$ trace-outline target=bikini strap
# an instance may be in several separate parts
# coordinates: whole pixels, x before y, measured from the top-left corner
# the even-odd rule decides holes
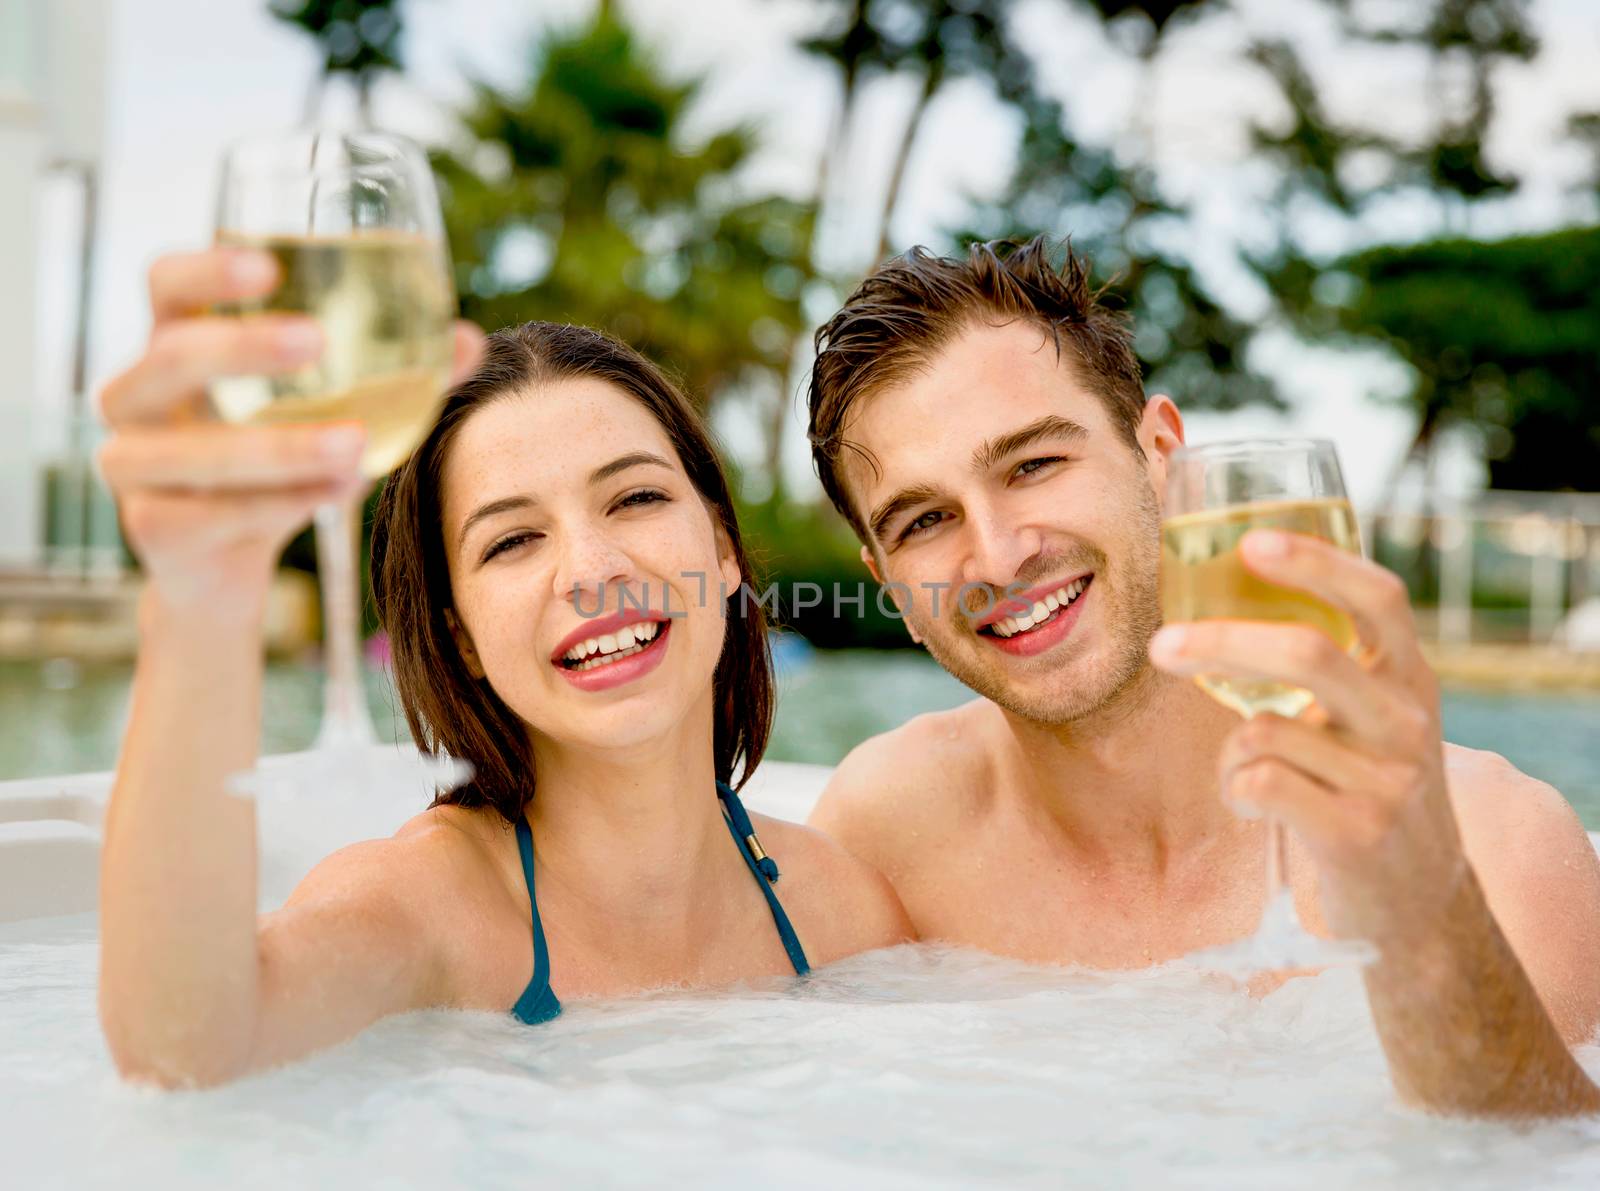
[[[781,941],[797,975],[806,975],[810,970],[809,961],[788,917],[771,886],[778,880],[779,872],[776,863],[764,853],[745,809],[734,791],[720,780],[717,784],[718,796],[726,813],[725,820],[743,858],[754,876],[767,902]]]
[[[736,794],[730,787],[719,781],[717,785],[718,795],[727,813],[736,837],[740,842],[742,849],[748,852],[756,869],[768,884],[775,884],[781,875],[775,861],[765,854],[746,811]]]
[[[534,860],[532,833],[525,816],[518,816],[515,826],[523,872],[530,901],[534,949],[534,971],[523,1000],[539,999],[549,987],[550,964],[546,941],[535,893]]]

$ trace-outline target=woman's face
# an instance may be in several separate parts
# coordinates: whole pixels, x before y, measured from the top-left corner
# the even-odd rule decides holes
[[[444,537],[454,603],[454,630],[467,663],[531,729],[534,739],[601,750],[628,747],[678,729],[698,703],[709,709],[712,679],[724,640],[723,594],[733,595],[742,576],[713,510],[694,489],[664,429],[640,402],[601,380],[560,381],[481,408],[461,426],[447,454],[441,494]]]

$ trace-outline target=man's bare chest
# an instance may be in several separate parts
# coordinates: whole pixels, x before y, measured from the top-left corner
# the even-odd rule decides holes
[[[934,846],[926,845],[895,874],[895,885],[922,939],[972,947],[1030,962],[1122,969],[1150,966],[1248,933],[1260,911],[1260,873],[1246,858],[1213,871],[1153,875],[1122,864],[1097,867],[1023,832],[991,829],[966,831]]]

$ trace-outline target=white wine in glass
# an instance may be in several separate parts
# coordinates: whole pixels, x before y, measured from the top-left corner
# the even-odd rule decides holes
[[[371,480],[399,466],[426,434],[443,402],[452,364],[455,297],[433,177],[423,150],[403,137],[375,131],[312,128],[240,141],[228,150],[222,162],[216,228],[218,245],[261,249],[276,258],[282,275],[272,294],[217,311],[245,318],[270,313],[306,314],[320,323],[326,347],[319,360],[287,375],[226,377],[212,383],[211,400],[220,418],[239,423],[311,423],[354,419],[369,433],[360,469]],[[318,509],[315,520],[323,609],[325,676],[323,719],[314,753],[338,782],[355,787],[372,775],[359,752],[376,739],[365,702],[359,641],[360,577],[355,556],[362,496]]]
[[[212,400],[222,418],[236,422],[275,423],[350,420],[362,422],[368,434],[361,470],[371,478],[381,477],[403,462],[431,426],[450,375],[455,300],[441,243],[417,233],[377,230],[330,236],[250,236],[225,230],[218,234],[218,244],[263,250],[277,259],[282,279],[277,289],[263,298],[230,308],[230,313],[286,312],[314,316],[327,334],[323,357],[296,372],[278,375],[223,378],[212,385]]]
[[[1361,553],[1358,522],[1347,498],[1333,444],[1320,440],[1263,440],[1183,448],[1172,455],[1162,526],[1161,593],[1164,622],[1169,624],[1214,619],[1302,624],[1323,632],[1347,652],[1359,646],[1355,625],[1346,612],[1304,591],[1268,582],[1246,567],[1240,553],[1241,540],[1250,530],[1267,529],[1318,537],[1354,554]],[[1267,897],[1260,926],[1251,939],[1199,953],[1195,958],[1211,966],[1241,973],[1369,962],[1375,954],[1365,942],[1324,940],[1310,934],[1299,920],[1287,880],[1287,851],[1282,824],[1268,823]],[[1295,718],[1315,702],[1311,691],[1286,682],[1217,673],[1195,679],[1211,697],[1247,718],[1264,711]]]
[[[1238,550],[1242,537],[1252,529],[1269,529],[1315,536],[1353,553],[1360,554],[1359,527],[1348,500],[1327,498],[1231,506],[1170,517],[1163,522],[1161,583],[1164,619],[1173,622],[1220,618],[1305,624],[1321,630],[1348,652],[1357,644],[1354,625],[1348,614],[1310,594],[1264,581],[1245,566]],[[1196,680],[1213,697],[1246,717],[1265,710],[1292,718],[1314,702],[1310,691],[1283,682],[1245,679],[1224,675],[1205,675]]]

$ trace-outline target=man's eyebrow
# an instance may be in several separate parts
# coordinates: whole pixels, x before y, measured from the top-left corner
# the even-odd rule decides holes
[[[985,472],[1007,457],[1023,449],[1045,440],[1080,440],[1089,436],[1089,431],[1081,423],[1056,415],[1046,415],[1025,426],[982,443],[973,451],[972,468],[975,473]]]
[[[513,495],[487,502],[476,509],[463,521],[459,539],[464,543],[470,530],[479,522],[501,513],[534,507],[539,502],[527,495]],[[671,464],[654,453],[639,451],[621,456],[595,469],[587,481],[591,487],[633,467],[646,465],[663,467],[671,470]]]
[[[1058,415],[1046,415],[1018,429],[981,443],[973,453],[971,467],[976,474],[986,471],[1003,459],[1025,448],[1046,440],[1080,440],[1090,433],[1081,423]],[[868,528],[875,538],[882,540],[891,522],[908,508],[937,497],[938,491],[930,485],[915,485],[901,489],[875,509],[868,520]]]
[[[935,498],[938,494],[936,489],[927,485],[914,485],[900,490],[874,510],[868,521],[870,531],[875,538],[881,541],[885,535],[890,523],[908,508]]]

